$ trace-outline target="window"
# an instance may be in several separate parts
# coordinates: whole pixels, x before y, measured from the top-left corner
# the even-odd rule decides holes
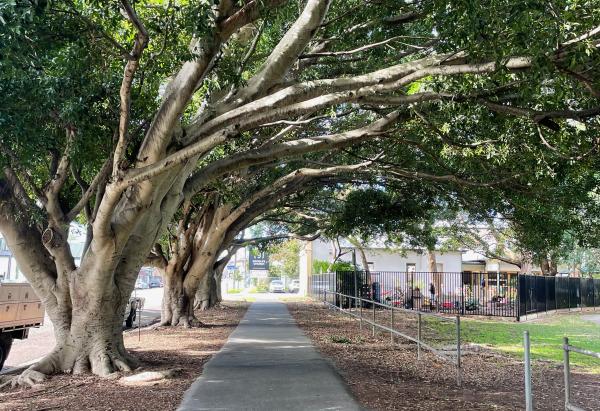
[[[407,263],[406,266],[406,272],[411,273],[417,272],[416,271],[416,264],[414,263]]]

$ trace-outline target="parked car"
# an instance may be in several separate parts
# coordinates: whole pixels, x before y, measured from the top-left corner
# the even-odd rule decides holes
[[[146,289],[150,288],[148,283],[141,279],[138,279],[135,284],[135,288],[138,289]]]
[[[269,286],[269,292],[273,293],[278,292],[285,292],[285,290],[283,282],[280,280],[272,280]]]
[[[296,279],[294,280],[292,280],[288,287],[288,291],[292,293],[298,293],[300,288],[300,280]]]
[[[148,284],[149,286],[149,288],[154,288],[163,287],[163,282],[161,278],[159,277],[155,277],[151,278]]]

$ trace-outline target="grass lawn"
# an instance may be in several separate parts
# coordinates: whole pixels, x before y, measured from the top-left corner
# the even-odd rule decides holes
[[[583,320],[580,314],[565,314],[552,316],[531,322],[521,323],[493,321],[487,320],[482,321],[465,318],[461,318],[462,340],[491,347],[521,357],[523,356],[523,331],[529,330],[531,342],[532,358],[562,361],[563,357],[562,342],[563,337],[567,336],[571,345],[595,351],[600,353],[600,325],[587,320]],[[600,359],[595,358],[571,352],[570,360],[572,364],[581,366],[595,373],[600,373]]]

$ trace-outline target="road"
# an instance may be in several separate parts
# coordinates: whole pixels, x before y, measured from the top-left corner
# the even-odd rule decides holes
[[[224,300],[255,301],[285,301],[285,299],[291,299],[296,298],[303,299],[296,293],[292,293],[288,292],[282,293],[249,293],[245,291],[240,293],[230,294],[224,293]]]
[[[55,342],[52,323],[46,315],[43,327],[30,329],[29,336],[26,340],[14,340],[11,351],[5,363],[4,371],[14,367],[27,364],[33,362],[51,351],[54,346]],[[140,318],[140,323],[142,327],[151,324],[160,318],[163,288],[152,288],[154,289],[134,290],[136,295],[145,298],[145,305]],[[136,319],[135,326],[138,326],[138,319]]]

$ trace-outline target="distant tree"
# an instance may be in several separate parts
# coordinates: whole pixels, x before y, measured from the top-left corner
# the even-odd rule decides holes
[[[300,258],[299,254],[301,250],[302,245],[298,239],[292,239],[272,245],[268,248],[270,263],[270,273],[277,277],[299,278],[299,264]]]
[[[313,260],[312,270],[313,274],[318,274],[330,272],[341,271],[352,271],[356,268],[349,262],[343,261],[339,261],[339,260],[334,263],[324,260]]]

